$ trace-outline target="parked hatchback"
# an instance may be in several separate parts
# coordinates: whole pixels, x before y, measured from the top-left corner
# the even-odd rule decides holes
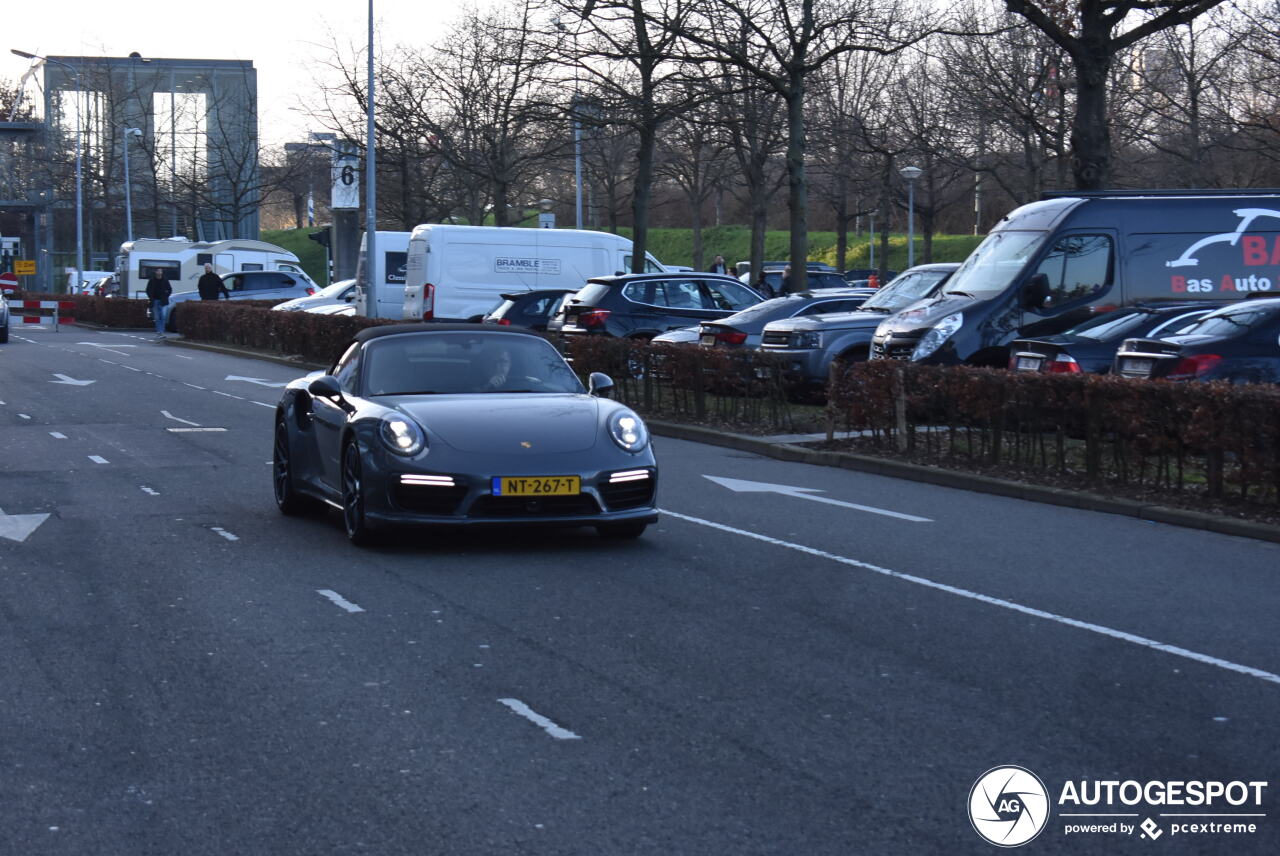
[[[1011,343],[1010,370],[1050,373],[1106,373],[1110,371],[1116,352],[1124,340],[1130,338],[1160,338],[1178,333],[1209,313],[1214,307],[1198,303],[1179,302],[1166,304],[1138,304],[1102,314],[1060,334],[1039,339],[1020,339]]]
[[[505,326],[516,325],[539,331],[546,331],[548,323],[566,298],[576,292],[566,289],[545,289],[502,295],[502,302],[484,317],[483,322]]]
[[[759,347],[763,331],[768,323],[782,319],[828,313],[853,311],[875,293],[876,289],[856,288],[844,288],[802,292],[769,299],[727,317],[700,324],[699,342],[704,347]]]
[[[761,302],[761,296],[732,277],[712,274],[673,274],[665,273],[597,277],[590,279],[585,287],[566,300],[548,325],[548,332],[561,332],[568,335],[605,335],[623,338],[650,339],[669,330],[721,318]]]
[[[1122,376],[1174,380],[1227,380],[1237,383],[1263,382],[1280,383],[1280,297],[1246,300],[1217,309],[1177,335],[1156,339],[1127,339],[1116,354],[1113,372]]]

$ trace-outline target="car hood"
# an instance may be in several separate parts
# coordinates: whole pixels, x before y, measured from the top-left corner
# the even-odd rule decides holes
[[[957,312],[973,311],[990,300],[959,295],[938,295],[915,303],[895,315],[891,315],[884,319],[881,331],[912,332],[929,328],[944,318]]]
[[[770,322],[767,326],[770,331],[787,330],[785,331],[855,329],[864,328],[873,330],[882,322],[893,315],[882,312],[859,311],[855,312],[831,313],[797,317]]]
[[[525,448],[542,453],[568,453],[590,450],[601,437],[599,399],[585,394],[494,394],[454,396],[407,396],[396,404],[396,409],[414,418],[432,437],[460,451],[483,453],[513,453]]]

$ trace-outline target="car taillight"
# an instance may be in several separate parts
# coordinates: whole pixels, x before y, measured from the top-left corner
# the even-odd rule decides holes
[[[740,331],[726,331],[716,332],[715,337],[716,341],[728,345],[741,345],[746,341],[747,333]]]
[[[307,287],[306,292],[307,296],[311,296],[315,294],[315,289],[311,287]]]
[[[1067,354],[1058,354],[1053,361],[1049,362],[1045,370],[1049,373],[1081,373],[1081,369],[1077,361]]]
[[[503,319],[498,319],[496,323],[501,326],[511,326],[511,321],[506,318],[501,318]]]
[[[1197,378],[1202,376],[1214,368],[1222,359],[1221,355],[1211,354],[1199,354],[1180,359],[1166,377],[1170,380],[1184,380]]]
[[[606,324],[607,319],[611,313],[610,310],[600,309],[591,309],[583,312],[578,315],[578,325],[585,328],[603,328]]]
[[[423,309],[421,317],[424,322],[433,320],[434,316],[434,285],[429,283],[424,283],[422,303]]]

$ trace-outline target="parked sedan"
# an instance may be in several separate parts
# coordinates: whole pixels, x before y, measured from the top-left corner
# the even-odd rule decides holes
[[[669,330],[720,318],[761,302],[763,297],[731,277],[707,273],[681,274],[662,273],[596,277],[564,303],[548,324],[548,332],[561,332],[567,335],[605,335],[623,338],[650,339]]]
[[[876,289],[837,288],[791,294],[769,299],[727,317],[711,322],[703,322],[700,327],[699,343],[704,347],[738,347],[759,348],[763,331],[768,323],[782,319],[828,313],[853,311],[876,293]]]
[[[240,271],[223,275],[222,279],[231,299],[260,300],[290,300],[315,294],[317,290],[310,280],[297,277],[287,271]],[[173,294],[170,298],[170,313],[165,327],[171,332],[176,330],[173,308],[183,302],[200,299],[198,291],[186,291]]]
[[[328,372],[314,372],[287,385],[276,409],[273,469],[274,495],[281,513],[291,515],[319,509],[326,503],[340,507],[348,538],[357,545],[370,543],[382,528],[405,524],[528,524],[595,527],[605,537],[634,538],[656,519],[657,466],[644,422],[627,407],[599,395],[613,385],[605,374],[593,373],[587,390],[551,342],[523,328],[458,324],[402,324],[368,328],[359,332]]]
[[[849,287],[849,284],[842,274],[826,266],[817,269],[811,265],[806,272],[806,290],[813,290]],[[763,292],[767,288],[769,296],[780,296],[784,267],[772,268],[767,267],[762,271],[765,282],[762,287],[759,277],[744,276],[739,279],[745,284],[750,284],[755,290]]]
[[[555,314],[566,297],[575,293],[572,289],[556,288],[501,295],[503,301],[483,318],[483,322],[503,326],[516,325],[539,331],[546,330],[549,321]]]
[[[335,282],[311,295],[295,298],[273,306],[272,310],[285,311],[299,311],[310,310],[322,306],[348,306],[353,304],[357,296],[356,279],[347,279]]]
[[[1216,308],[1217,304],[1181,301],[1167,304],[1137,304],[1100,315],[1060,334],[1039,339],[1016,340],[1012,343],[1009,369],[1017,371],[1036,371],[1046,373],[1106,373],[1110,371],[1116,352],[1126,338],[1159,338],[1180,332]]]
[[[9,338],[9,331],[10,315],[7,301],[3,293],[0,293],[0,343],[7,343]]]
[[[1116,354],[1113,372],[1122,376],[1174,380],[1229,380],[1236,383],[1263,382],[1280,383],[1280,298],[1245,299],[1215,310],[1179,334],[1156,339],[1144,338],[1126,339]]]

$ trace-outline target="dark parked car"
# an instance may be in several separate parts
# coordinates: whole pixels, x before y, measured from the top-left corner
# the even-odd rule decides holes
[[[605,537],[633,538],[658,518],[655,503],[657,467],[645,424],[631,409],[596,395],[613,385],[608,376],[593,372],[588,392],[552,343],[523,328],[465,324],[380,326],[361,330],[328,372],[315,372],[288,384],[276,409],[273,468],[274,495],[281,513],[292,515],[323,508],[325,503],[340,506],[348,538],[355,544],[368,544],[381,528],[399,524],[523,524],[593,526]]]
[[[874,274],[882,284],[886,284],[898,275],[897,271],[885,271],[883,275],[876,268],[867,268],[865,269],[849,269],[844,272],[844,276],[847,282],[854,283],[859,283],[868,280]]]
[[[1178,334],[1156,339],[1127,339],[1116,354],[1113,372],[1122,376],[1174,380],[1227,380],[1237,383],[1263,382],[1280,383],[1280,298],[1258,299],[1252,298],[1214,310],[1192,326]]]
[[[1040,339],[1020,339],[1012,342],[1009,369],[1017,371],[1035,371],[1047,373],[1106,373],[1110,371],[1116,352],[1126,338],[1158,338],[1175,334],[1209,313],[1214,307],[1198,303],[1179,302],[1166,304],[1138,304],[1102,314],[1061,334]]]
[[[772,298],[729,316],[712,322],[702,322],[698,342],[705,347],[759,347],[763,330],[768,323],[781,319],[825,313],[852,311],[860,306],[877,291],[873,289],[842,288],[798,293]]]
[[[841,273],[825,266],[821,268],[811,267],[807,271],[807,277],[806,290],[812,291],[821,289],[842,288],[848,288],[849,284]],[[770,268],[766,267],[763,272],[768,291],[767,296],[779,295],[785,267]],[[743,277],[739,280],[760,291],[759,277]]]
[[[761,302],[762,296],[731,277],[706,273],[678,274],[664,273],[597,277],[588,281],[587,285],[565,301],[548,325],[548,331],[574,335],[607,335],[622,338],[650,339],[669,330],[721,318]]]
[[[548,322],[558,309],[565,298],[575,292],[570,289],[546,289],[502,295],[503,301],[483,318],[484,323],[506,326],[514,325],[540,331],[546,330]]]
[[[808,384],[821,385],[826,383],[831,364],[835,359],[866,360],[873,334],[882,321],[918,301],[934,295],[960,265],[955,263],[933,263],[912,267],[872,294],[856,311],[833,314],[821,314],[771,322],[763,329],[761,349],[790,359],[790,368]]]

